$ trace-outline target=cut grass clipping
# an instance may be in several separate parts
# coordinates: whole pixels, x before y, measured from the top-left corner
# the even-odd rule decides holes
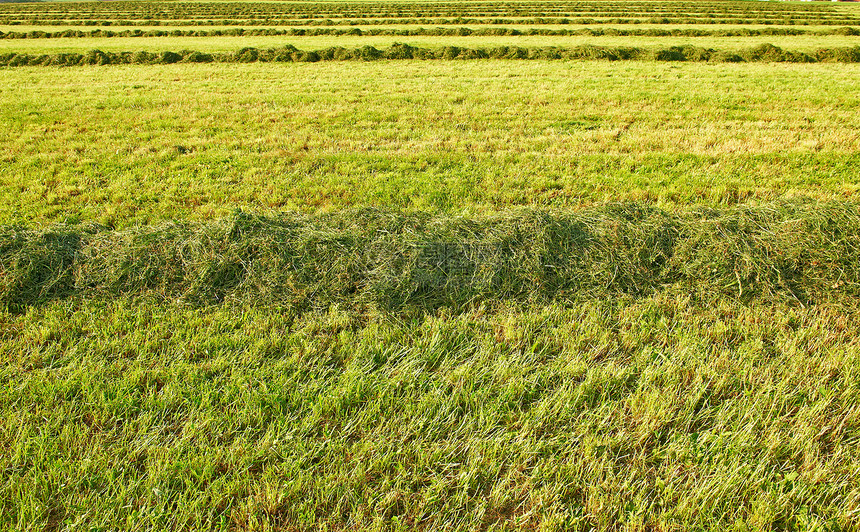
[[[635,60],[719,62],[789,62],[802,63],[825,62],[860,63],[860,46],[837,48],[822,48],[811,54],[798,51],[789,51],[770,44],[764,44],[742,51],[724,51],[693,46],[674,46],[665,48],[609,47],[585,45],[572,48],[550,47],[531,48],[511,46],[475,49],[453,46],[434,48],[421,48],[395,42],[391,47],[381,50],[369,45],[354,49],[332,47],[316,51],[303,51],[289,45],[279,49],[244,48],[235,52],[204,53],[199,51],[129,52],[109,52],[94,50],[84,53],[35,54],[15,53],[0,54],[0,66],[62,66],[131,64],[292,62],[308,62],[354,60],[405,60],[410,59],[433,60],[514,59],[529,60]]]
[[[860,207],[850,203],[794,203],[672,213],[637,204],[614,205],[576,213],[553,214],[530,210],[477,219],[394,213],[365,210],[310,216],[287,214],[268,217],[237,212],[223,219],[197,224],[176,223],[118,231],[92,226],[58,226],[40,230],[5,227],[0,230],[0,307],[16,312],[52,300],[73,297],[145,296],[204,305],[226,301],[287,305],[300,311],[342,305],[354,308],[398,311],[467,306],[479,301],[564,302],[600,297],[629,296],[637,297],[669,292],[688,294],[705,302],[716,297],[808,304],[845,301],[860,295]]]

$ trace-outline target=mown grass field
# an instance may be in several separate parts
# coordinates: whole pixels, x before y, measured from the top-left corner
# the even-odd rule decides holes
[[[344,3],[220,2],[0,3],[0,79],[0,530],[390,530],[849,531],[860,529],[860,202],[860,64],[852,61],[860,40],[860,8],[846,4],[777,2],[371,2]],[[355,54],[324,56],[334,46]]]
[[[396,42],[424,48],[436,48],[446,46],[489,48],[502,46],[543,47],[554,46],[571,48],[586,45],[614,47],[637,47],[655,48],[689,45],[735,52],[763,44],[772,44],[781,48],[811,53],[820,48],[852,47],[860,45],[860,36],[831,35],[761,36],[712,36],[692,37],[656,36],[535,36],[525,35],[503,36],[392,36],[388,35],[350,36],[276,36],[137,37],[18,39],[0,39],[0,54],[7,51],[33,54],[80,53],[95,49],[107,51],[176,51],[190,48],[204,52],[222,52],[239,50],[244,47],[276,48],[291,44],[302,50],[315,50],[338,46],[349,48],[368,46],[384,48]]]
[[[857,65],[684,65],[647,63],[494,61],[432,62],[415,61],[286,65],[179,65],[9,69],[4,72],[2,118],[7,126],[0,139],[5,172],[0,178],[3,223],[89,220],[116,226],[178,218],[198,220],[225,215],[235,208],[300,210],[310,212],[363,206],[476,214],[516,206],[570,207],[610,201],[645,201],[672,208],[694,203],[712,206],[802,196],[820,199],[851,198],[855,194],[860,121],[860,70]]]
[[[796,3],[753,4],[742,2],[683,2],[677,1],[645,2],[573,1],[548,3],[544,2],[409,2],[405,3],[387,2],[308,2],[294,3],[272,2],[113,2],[108,4],[95,2],[81,2],[76,5],[36,4],[4,6],[0,12],[0,22],[7,24],[50,24],[63,23],[70,26],[191,24],[204,26],[213,24],[296,25],[366,24],[381,20],[385,23],[422,22],[429,20],[443,21],[447,19],[493,24],[499,24],[509,20],[567,24],[576,23],[599,23],[720,24],[835,25],[858,21],[857,11],[852,7]]]

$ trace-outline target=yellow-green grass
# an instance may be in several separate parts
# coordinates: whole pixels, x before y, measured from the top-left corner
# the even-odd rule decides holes
[[[693,203],[715,204],[806,196],[822,199],[853,197],[860,188],[857,173],[860,144],[860,65],[684,64],[517,61],[460,62],[391,61],[300,64],[225,64],[6,69],[0,79],[0,162],[0,222],[46,223],[78,219],[121,225],[175,218],[204,220],[235,208],[325,210],[362,206],[453,212],[484,212],[517,205],[567,207],[621,200],[649,201],[668,207]]]
[[[718,17],[739,15],[825,17],[843,13],[857,13],[856,6],[797,2],[685,2],[673,1],[639,2],[620,1],[612,2],[477,2],[278,2],[270,3],[246,2],[133,2],[98,2],[61,4],[57,3],[14,3],[2,6],[2,13],[42,14],[46,16],[61,15],[131,15],[136,13],[147,16],[172,15],[225,17],[242,15],[259,18],[277,15],[311,16],[315,15],[368,16],[379,14],[412,15],[423,16],[435,14],[462,14],[520,16],[537,14],[548,15],[563,13],[584,14],[639,14],[671,16],[713,16]]]
[[[376,30],[408,30],[440,28],[456,29],[467,28],[474,30],[503,30],[508,29],[524,32],[534,29],[576,31],[590,29],[605,31],[612,30],[626,31],[655,30],[665,31],[682,30],[718,32],[748,29],[755,31],[785,30],[798,31],[809,33],[824,32],[832,32],[841,27],[829,25],[813,25],[793,26],[789,25],[735,24],[716,25],[710,24],[638,24],[632,26],[628,24],[529,24],[508,26],[504,25],[469,24],[415,24],[355,25],[300,25],[296,26],[258,25],[249,26],[233,25],[215,25],[199,26],[193,25],[163,26],[141,25],[129,26],[115,25],[105,26],[31,25],[27,24],[15,25],[0,24],[0,32],[55,32],[69,30],[87,32],[97,30],[118,32],[139,30],[144,32],[153,31],[233,31],[240,29],[255,31],[268,29],[286,31],[294,29],[317,30],[329,28],[334,30],[345,31],[355,28],[367,33]]]
[[[514,25],[523,27],[541,25],[574,27],[590,25],[609,26],[618,25],[629,28],[654,26],[661,27],[694,27],[701,26],[714,29],[742,26],[786,27],[801,28],[850,26],[860,24],[860,17],[852,16],[835,18],[827,20],[811,19],[800,22],[792,22],[786,19],[774,19],[768,22],[753,18],[733,18],[712,22],[697,18],[666,19],[662,22],[655,21],[653,17],[616,17],[610,18],[596,17],[568,18],[560,17],[464,17],[452,16],[448,17],[342,18],[297,18],[250,19],[242,17],[235,20],[229,19],[191,18],[158,20],[126,18],[114,20],[107,18],[84,19],[68,18],[16,18],[7,16],[0,18],[0,23],[13,27],[26,26],[64,26],[77,29],[100,27],[155,27],[166,28],[188,26],[202,28],[223,26],[234,27],[297,27],[310,26],[314,27],[385,26],[393,27],[407,25],[456,25],[469,24],[487,27]]]
[[[106,51],[150,51],[157,52],[190,49],[205,52],[233,51],[245,47],[274,48],[292,45],[302,50],[314,50],[337,46],[356,49],[366,45],[382,48],[398,42],[421,48],[436,48],[446,46],[455,46],[473,48],[489,48],[503,46],[539,47],[555,46],[568,48],[586,45],[618,47],[664,47],[690,45],[734,52],[768,43],[790,51],[813,52],[820,48],[852,47],[860,45],[860,36],[825,35],[716,37],[571,36],[367,36],[340,35],[336,36],[228,36],[206,37],[121,37],[99,38],[5,39],[0,39],[0,53],[50,54],[75,52],[80,53],[95,49]]]
[[[654,24],[783,24],[798,25],[843,23],[847,21],[856,21],[860,12],[856,9],[835,10],[830,6],[819,4],[817,11],[736,11],[732,12],[683,10],[662,11],[658,2],[645,7],[632,5],[628,2],[617,3],[614,10],[565,8],[542,9],[538,3],[521,3],[523,10],[509,11],[514,5],[496,5],[489,9],[470,9],[468,4],[456,4],[440,9],[419,7],[403,9],[383,5],[367,6],[357,10],[343,10],[349,5],[340,3],[319,4],[308,9],[291,9],[302,4],[283,5],[268,9],[246,4],[247,8],[238,3],[224,9],[204,9],[205,4],[195,6],[190,9],[170,9],[171,3],[162,4],[161,8],[147,9],[153,2],[126,3],[133,8],[127,10],[75,10],[72,5],[42,3],[40,7],[51,5],[60,7],[54,11],[28,10],[20,4],[7,4],[0,14],[1,20],[17,24],[48,24],[60,21],[74,25],[111,24],[170,24],[183,23],[208,25],[222,23],[230,26],[242,21],[250,24],[339,23],[354,21],[359,24],[378,21],[383,24],[403,21],[454,20],[495,24],[501,21],[532,21],[536,23],[568,24],[587,23]],[[749,2],[742,2],[746,7],[754,5]],[[435,7],[446,6],[438,2]]]
[[[0,530],[391,530],[848,531],[860,529],[860,357],[858,195],[860,186],[860,64],[730,64],[576,61],[391,61],[290,64],[195,64],[1,68],[0,81]],[[387,46],[396,40],[420,46],[668,46],[685,43],[724,50],[770,42],[790,51],[856,45],[858,37],[805,35],[789,37],[619,38],[541,37],[85,38],[0,41],[0,51],[47,53],[91,50],[234,50],[247,46]],[[821,9],[857,14],[858,5],[749,3],[749,7]],[[618,29],[738,28],[732,25],[618,24]],[[0,31],[49,30],[48,26],[0,26]],[[217,25],[128,29],[217,29]],[[793,29],[829,31],[835,27],[796,25]],[[515,28],[583,28],[524,24]]]
[[[560,3],[551,5],[533,2],[470,4],[411,4],[367,3],[356,5],[336,3],[304,4],[203,3],[192,5],[182,3],[130,2],[121,4],[38,4],[3,6],[2,19],[5,23],[26,24],[55,24],[59,22],[82,26],[106,23],[143,25],[222,24],[328,24],[337,23],[375,24],[421,22],[441,23],[469,21],[492,24],[505,23],[563,23],[690,24],[789,24],[794,25],[823,24],[846,24],[858,21],[856,9],[821,4],[813,5],[806,4],[731,2],[704,5],[676,2],[633,3]]]
[[[642,531],[856,530],[860,524],[859,316],[855,310],[721,303],[706,309],[681,300],[656,298],[637,302],[589,302],[574,306],[480,307],[461,313],[443,311],[408,319],[333,311],[297,316],[277,309],[219,306],[199,309],[118,302],[53,304],[18,315],[0,314],[0,472],[0,527],[6,530],[81,529],[170,530],[451,530]]]

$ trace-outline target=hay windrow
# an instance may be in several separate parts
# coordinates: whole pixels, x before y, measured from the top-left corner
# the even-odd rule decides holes
[[[218,52],[208,53],[190,50],[154,52],[109,51],[91,50],[84,53],[33,54],[9,52],[0,55],[0,67],[39,66],[67,66],[145,64],[212,63],[279,63],[333,61],[513,59],[522,60],[575,60],[712,62],[719,63],[731,62],[860,63],[860,46],[831,48],[822,48],[812,53],[788,50],[767,43],[743,50],[720,50],[689,45],[664,47],[620,47],[585,45],[568,48],[551,46],[539,47],[501,46],[482,48],[447,46],[435,48],[423,48],[395,42],[389,47],[381,50],[369,45],[358,48],[331,47],[319,50],[300,50],[291,44],[280,48],[262,49],[247,47],[234,52]]]
[[[860,295],[860,210],[854,203],[784,203],[753,207],[672,212],[637,204],[615,205],[578,212],[518,211],[480,218],[469,218],[363,210],[321,215],[282,214],[269,217],[238,212],[214,221],[116,230],[87,226],[61,226],[45,229],[0,228],[0,307],[12,311],[63,298],[151,297],[195,304],[210,304],[228,301],[288,305],[300,310],[340,305],[391,310],[467,305],[479,301],[563,302],[602,297],[645,297],[660,292],[678,292],[702,301],[723,297],[742,300],[780,301],[804,305],[853,301]]]
[[[127,29],[123,30],[97,29],[87,30],[65,29],[57,31],[45,31],[37,30],[0,32],[0,39],[104,38],[199,37],[215,37],[288,36],[301,37],[328,36],[389,36],[404,37],[427,36],[596,36],[686,37],[795,36],[805,35],[826,36],[830,35],[853,36],[860,35],[860,27],[846,26],[817,30],[790,27],[721,29],[713,30],[694,28],[602,28],[598,25],[594,27],[571,29],[556,29],[533,27],[520,29],[513,27],[492,27],[475,28],[464,26],[459,27],[377,28],[362,29],[358,27],[263,28],[197,29],[190,30],[174,29]]]

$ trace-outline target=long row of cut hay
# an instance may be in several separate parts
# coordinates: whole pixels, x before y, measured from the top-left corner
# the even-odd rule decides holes
[[[860,28],[846,26],[822,30],[780,27],[772,28],[740,28],[711,30],[695,28],[604,28],[598,27],[590,28],[568,29],[497,27],[473,28],[468,27],[402,28],[372,28],[362,29],[358,27],[346,28],[328,27],[306,28],[239,28],[207,30],[203,29],[186,30],[180,29],[141,29],[109,30],[102,29],[84,30],[67,29],[52,31],[37,30],[0,32],[0,39],[97,38],[172,37],[257,36],[472,36],[635,36],[658,37],[722,37],[745,36],[792,36],[807,35],[824,36],[831,35],[854,36],[860,35]]]
[[[860,62],[860,46],[837,48],[822,48],[813,53],[784,50],[768,43],[740,51],[723,51],[689,45],[664,48],[610,47],[585,45],[572,48],[502,46],[491,48],[471,48],[452,46],[433,48],[414,47],[406,44],[395,43],[391,47],[381,50],[369,45],[353,49],[332,47],[316,51],[302,51],[291,45],[275,49],[244,48],[235,52],[164,51],[160,53],[148,52],[107,52],[95,49],[85,53],[36,54],[0,53],[0,66],[61,66],[135,64],[290,62],[404,60],[464,60],[487,59],[551,60],[632,60],[718,62],[829,62],[852,63]]]
[[[740,25],[795,26],[857,26],[858,18],[849,14],[812,14],[808,16],[801,14],[782,16],[747,14],[735,14],[710,16],[706,13],[690,16],[655,16],[651,13],[632,13],[630,5],[624,5],[625,16],[620,17],[607,13],[590,16],[532,16],[512,18],[501,12],[494,16],[474,16],[467,13],[438,13],[432,16],[402,16],[396,13],[376,13],[372,15],[352,16],[341,16],[335,13],[317,13],[312,16],[293,14],[274,14],[270,17],[248,17],[249,13],[224,13],[207,19],[191,18],[181,15],[177,18],[153,18],[153,14],[140,14],[140,18],[126,18],[129,14],[123,16],[99,15],[92,13],[72,13],[67,11],[61,16],[34,17],[30,15],[0,15],[0,25],[9,26],[131,27],[163,27],[260,26],[305,27],[411,25],[474,25],[489,26],[512,25],[642,25],[710,25],[715,26]]]
[[[57,226],[46,229],[0,227],[0,307],[11,312],[61,298],[147,297],[202,305],[226,301],[287,305],[303,310],[342,305],[393,310],[469,305],[481,301],[571,301],[601,297],[642,297],[669,290],[706,302],[718,298],[791,302],[804,305],[833,302],[854,303],[860,294],[860,208],[852,203],[793,203],[671,213],[639,204],[620,204],[578,212],[553,213],[527,210],[470,218],[360,210],[321,215],[281,214],[267,217],[239,212],[210,222],[178,223],[118,230],[89,226]]]

